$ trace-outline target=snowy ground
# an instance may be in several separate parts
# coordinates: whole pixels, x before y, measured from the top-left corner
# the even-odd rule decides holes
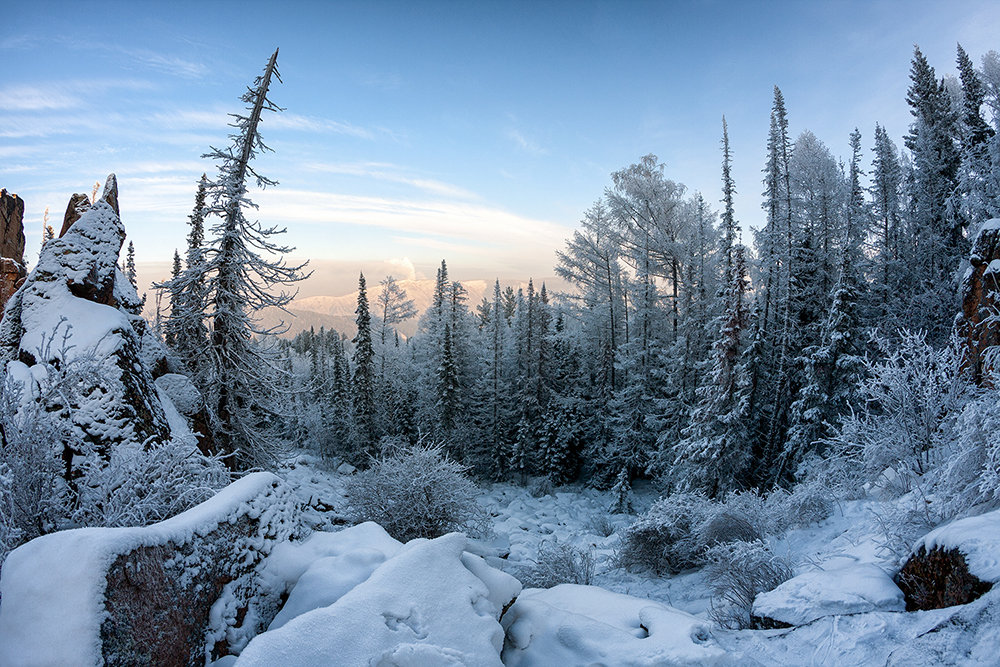
[[[726,651],[733,664],[789,665],[952,664],[959,665],[998,664],[1000,652],[1000,593],[994,592],[969,605],[928,612],[877,611],[847,615],[826,615],[796,629],[761,631],[731,631],[712,626],[713,642]],[[609,515],[610,494],[580,487],[560,487],[553,493],[534,498],[524,487],[496,483],[486,488],[479,501],[493,518],[493,535],[485,541],[489,549],[505,558],[488,560],[515,574],[518,567],[530,566],[541,545],[554,540],[593,552],[596,563],[593,584],[607,590],[649,600],[707,620],[711,593],[702,570],[672,576],[656,577],[646,572],[630,572],[615,566],[614,557],[620,532],[658,497],[654,488],[641,486],[635,490],[635,515]],[[844,576],[858,576],[855,588],[866,589],[863,577],[871,575],[874,564],[891,574],[899,566],[894,556],[880,552],[876,517],[872,513],[876,501],[858,500],[839,503],[833,516],[816,525],[792,530],[770,541],[775,551],[788,557],[795,565],[796,575],[843,568]],[[342,491],[343,477],[312,457],[302,456],[286,477],[311,504],[335,510],[310,512],[316,528],[336,529],[347,509]],[[829,600],[832,614],[845,600]],[[809,582],[804,591],[836,576]],[[632,664],[659,664],[641,660],[637,653]],[[626,664],[624,659],[605,664]]]

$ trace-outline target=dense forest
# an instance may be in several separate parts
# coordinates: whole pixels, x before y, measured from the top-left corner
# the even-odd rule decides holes
[[[758,156],[732,156],[725,119],[721,123],[721,198],[687,191],[652,154],[614,173],[558,256],[555,272],[573,288],[556,294],[530,280],[518,290],[496,284],[492,295],[473,305],[441,261],[432,307],[420,315],[418,334],[405,339],[393,327],[418,313],[390,275],[370,300],[364,275],[359,280],[356,338],[321,329],[272,343],[272,378],[273,396],[254,405],[276,415],[266,436],[248,425],[234,447],[258,449],[262,438],[314,443],[322,454],[360,464],[396,442],[437,441],[481,478],[519,481],[543,475],[556,484],[579,480],[603,488],[652,477],[671,490],[702,490],[715,497],[734,490],[788,486],[805,478],[823,456],[843,454],[859,419],[872,418],[874,381],[887,364],[907,364],[927,346],[949,351],[971,244],[982,224],[1000,212],[1000,140],[1000,60],[990,51],[978,69],[959,45],[958,78],[939,78],[918,48],[914,51],[907,99],[913,120],[901,149],[877,122],[870,130],[868,155],[859,129],[843,139],[844,160],[807,129],[792,138],[784,96],[775,86],[767,144]],[[204,356],[212,321],[218,334],[218,286],[205,285],[204,217],[206,180],[198,190],[185,263],[175,255],[175,278],[167,284],[171,313],[163,327],[167,343],[207,391],[220,383]],[[737,187],[760,188],[732,182],[733,159],[761,159],[765,226],[743,232],[732,200]],[[982,361],[971,361],[970,380],[982,379]]]

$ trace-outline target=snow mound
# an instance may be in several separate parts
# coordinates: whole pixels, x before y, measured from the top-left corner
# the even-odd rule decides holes
[[[366,522],[335,533],[316,532],[301,543],[287,542],[277,545],[267,561],[262,575],[269,586],[276,590],[291,590],[289,598],[267,629],[275,630],[294,618],[309,611],[333,604],[356,586],[367,580],[377,567],[399,552],[403,545],[390,536],[378,524]]]
[[[504,633],[498,620],[503,606],[516,595],[521,585],[510,576],[489,567],[479,557],[465,553],[467,540],[462,534],[450,534],[433,540],[415,539],[399,549],[398,553],[373,569],[370,575],[328,606],[313,609],[292,618],[285,618],[280,626],[259,635],[249,643],[235,663],[241,667],[335,664],[339,666],[396,665],[499,665]],[[351,565],[356,579],[378,558],[360,534],[350,537],[340,554],[316,560],[306,569],[296,588],[332,576],[324,586],[328,595],[333,596],[337,585],[346,585],[351,576],[336,572],[336,564]],[[336,542],[335,535],[309,547],[319,554]],[[287,554],[278,556],[278,569],[285,568],[294,559]],[[304,592],[296,604],[304,608],[314,603]],[[365,531],[375,532],[371,524],[361,524]]]
[[[946,551],[957,549],[964,555],[970,573],[982,581],[994,583],[1000,581],[1000,509],[977,516],[958,520],[936,528],[918,541],[913,547],[912,551],[915,555],[922,548],[928,552],[936,548]],[[1000,224],[1000,220],[990,221]]]
[[[858,564],[840,569],[809,572],[795,577],[783,583],[772,591],[759,594],[753,604],[753,615],[769,618],[796,626],[804,625],[822,617],[862,613],[874,611],[905,611],[904,594],[881,568],[872,564]]]
[[[0,578],[0,664],[7,666],[22,665],[69,665],[102,664],[102,624],[108,616],[105,600],[106,578],[109,568],[122,555],[144,546],[185,543],[198,535],[207,535],[222,523],[235,521],[238,516],[259,511],[252,506],[254,500],[267,494],[281,480],[269,473],[255,473],[236,481],[205,502],[176,516],[151,526],[134,528],[83,528],[44,535],[15,549],[5,560]]]
[[[508,638],[503,653],[504,664],[513,667],[545,667],[556,665],[706,665],[730,664],[730,656],[716,644],[705,621],[670,607],[648,600],[615,593],[596,587],[571,584],[564,584],[548,589],[527,589],[503,617]]]

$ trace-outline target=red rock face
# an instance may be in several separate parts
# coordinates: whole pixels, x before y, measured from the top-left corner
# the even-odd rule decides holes
[[[24,202],[16,195],[0,189],[0,250],[0,313],[6,303],[24,280],[25,274],[23,255],[25,240],[23,229]]]
[[[962,311],[956,319],[956,332],[966,347],[966,362],[973,380],[980,385],[989,383],[990,371],[1000,370],[988,368],[987,348],[1000,345],[1000,296],[1000,220],[996,219],[986,222],[975,240],[970,257],[971,266],[962,283]]]

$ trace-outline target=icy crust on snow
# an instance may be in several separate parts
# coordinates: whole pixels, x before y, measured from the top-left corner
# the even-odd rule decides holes
[[[247,645],[235,664],[241,667],[254,666],[336,665],[345,667],[375,665],[499,665],[504,633],[498,619],[504,605],[519,592],[520,584],[510,576],[488,567],[479,557],[464,553],[468,539],[462,534],[451,534],[432,540],[418,539],[401,546],[396,554],[377,567],[366,578],[326,607],[316,608],[289,619],[273,630],[260,634]],[[313,562],[296,587],[302,586],[311,571],[318,581],[323,573],[339,576],[326,558],[338,558],[353,565],[356,578],[363,576],[366,558],[377,559],[371,544],[357,534],[348,536],[348,550]],[[277,554],[278,569],[286,568],[293,559],[286,554]],[[336,541],[336,535],[319,541],[327,546]],[[373,528],[362,526],[369,535],[376,533]]]
[[[994,583],[1000,581],[1000,509],[977,516],[958,520],[939,527],[928,533],[913,546],[912,552],[916,554],[922,548],[929,552],[936,548],[947,551],[957,548],[964,556],[970,573],[983,581]]]
[[[708,622],[683,612],[653,601],[616,593],[592,586],[564,584],[548,589],[526,589],[503,617],[508,639],[503,652],[503,662],[510,667],[548,667],[554,665],[709,665],[732,664],[730,656],[715,643]]]
[[[107,615],[105,604],[106,572],[118,557],[139,547],[185,542],[197,535],[206,535],[223,522],[234,522],[237,518],[253,511],[252,501],[270,491],[281,480],[271,473],[254,473],[232,483],[209,500],[176,516],[151,526],[134,528],[83,528],[48,534],[25,544],[11,552],[3,565],[0,585],[0,665],[102,665],[101,625]]]
[[[838,569],[814,571],[799,575],[783,583],[772,591],[759,594],[753,604],[753,614],[797,626],[806,624],[825,616],[854,614],[875,611],[905,611],[904,594],[881,568],[873,564],[858,564]]]

